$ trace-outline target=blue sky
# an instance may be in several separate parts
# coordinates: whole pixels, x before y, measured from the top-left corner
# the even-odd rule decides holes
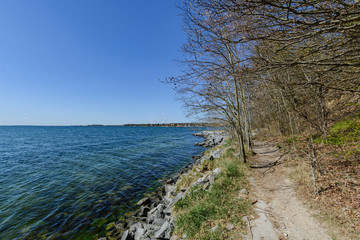
[[[184,122],[193,120],[185,118],[182,103],[176,100],[176,95],[169,85],[162,84],[159,80],[179,73],[179,65],[173,60],[181,58],[181,45],[186,40],[180,11],[175,7],[178,1],[174,0],[143,0],[131,1],[109,0],[104,1],[82,0],[41,1],[37,0],[2,0],[0,10],[0,125],[49,125],[110,124],[160,122]]]

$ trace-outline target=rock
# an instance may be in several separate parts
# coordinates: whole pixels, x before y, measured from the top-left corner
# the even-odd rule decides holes
[[[140,205],[145,205],[149,203],[150,203],[150,199],[147,197],[146,197],[142,199],[137,202],[137,205],[142,206]]]
[[[165,237],[165,233],[170,229],[171,231],[170,227],[171,227],[170,223],[166,221],[156,233],[155,231],[154,238],[158,238]]]
[[[221,172],[220,168],[216,168],[213,172],[214,177],[217,177],[220,173]]]
[[[162,227],[161,226],[168,220],[163,219],[155,219],[152,224],[156,226]]]
[[[215,176],[213,175],[211,175],[207,178],[209,179],[209,183],[212,185],[213,184],[215,180]]]
[[[163,214],[164,216],[163,210],[165,206],[164,204],[159,204],[156,208],[152,209],[148,214],[148,219],[151,220],[160,219],[164,217]]]
[[[222,150],[220,149],[216,149],[218,150],[212,151],[210,153],[210,159],[212,156],[213,159],[217,159],[221,157]],[[211,158],[210,160],[212,160]]]
[[[241,195],[242,194],[246,194],[247,195],[250,193],[245,189],[246,188],[240,190]]]
[[[204,178],[199,178],[197,181],[192,184],[192,186],[194,186],[198,185],[203,186],[207,181],[206,182]]]
[[[164,239],[165,238],[166,239],[170,239],[171,237],[171,226],[168,230],[166,230]]]
[[[225,137],[227,136],[225,132],[221,131],[205,131],[198,133],[192,135],[197,136],[205,138],[205,140],[197,145],[207,147],[212,147],[217,145],[223,142],[224,138]]]
[[[249,221],[248,217],[247,216],[243,216],[242,219],[244,222],[248,223]]]
[[[218,225],[216,225],[210,229],[211,232],[215,232],[218,228]]]
[[[130,232],[134,232],[138,229],[137,228],[141,227],[141,223],[138,222],[136,223],[130,226],[132,227],[129,228],[129,232],[132,233]]]
[[[204,190],[208,189],[210,185],[210,182],[208,182],[204,184],[202,188]]]
[[[162,211],[167,215],[170,215],[172,211],[171,207],[170,206],[166,208]]]
[[[252,177],[250,177],[249,180],[251,185],[255,187],[256,187],[256,183],[254,178]]]
[[[230,231],[234,229],[235,228],[233,224],[229,223],[226,225],[226,230]]]
[[[118,230],[123,230],[125,227],[124,223],[119,223],[115,225],[115,228]]]
[[[137,240],[142,240],[140,239],[144,236],[142,235],[145,235],[146,231],[144,228],[140,227],[138,227],[135,233],[135,235],[134,239]]]
[[[168,184],[172,184],[174,181],[174,179],[172,178],[169,179],[165,182]]]
[[[176,217],[172,216],[171,216],[169,220],[169,224],[170,222],[171,226],[174,226],[175,225],[175,221]]]
[[[123,233],[121,240],[131,240],[132,238],[131,239],[129,232],[131,231],[127,230]]]
[[[140,210],[139,215],[141,217],[146,217],[148,213],[150,210],[150,208],[148,207],[142,206]]]
[[[150,207],[151,210],[150,211],[154,210],[161,202],[161,200],[157,198],[157,199],[154,200],[157,202],[153,202]]]
[[[242,200],[247,198],[248,196],[248,195],[241,193],[240,192],[237,198],[237,199]]]
[[[186,195],[182,192],[181,192],[179,193],[178,193],[171,203],[170,205],[173,205],[180,200],[185,199]]]
[[[152,224],[143,224],[144,229],[146,230],[146,234],[142,236],[144,237],[141,237],[146,239],[150,236],[153,236],[157,230],[158,231],[160,228],[160,226],[156,226]]]
[[[270,209],[269,205],[265,203],[265,202],[261,200],[257,200],[257,202],[255,204],[256,208],[264,211],[268,211]]]
[[[99,238],[98,240],[107,240],[107,238],[105,237],[101,237],[103,238]]]
[[[153,207],[148,213],[148,215],[154,214],[157,210],[157,206]]]
[[[221,170],[218,168],[211,172],[208,168],[204,161],[211,159],[219,158],[221,154],[221,150],[217,149],[210,152],[210,157],[205,155],[204,153],[193,157],[194,161],[188,164],[175,176],[163,182],[163,186],[156,191],[152,196],[145,197],[136,203],[140,206],[140,210],[128,220],[127,225],[115,225],[114,230],[118,234],[128,228],[123,234],[121,240],[168,239],[176,240],[185,239],[186,235],[181,238],[176,236],[171,237],[171,232],[175,222],[175,217],[171,215],[172,211],[172,206],[186,197],[187,188],[182,188],[178,193],[175,183],[181,178],[184,173],[194,174],[196,177],[201,172],[207,174],[197,180],[195,185],[201,186],[195,190],[208,189],[213,184],[217,176],[220,174]],[[206,147],[211,147],[223,142],[225,135],[221,132],[204,131],[198,135],[205,138],[204,142],[197,144]],[[217,225],[213,230],[220,229]]]

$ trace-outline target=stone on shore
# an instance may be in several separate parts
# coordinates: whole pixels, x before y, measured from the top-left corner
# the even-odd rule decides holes
[[[126,230],[123,234],[121,240],[130,240],[133,238],[131,238],[129,233],[130,231],[131,230]],[[106,240],[106,238],[104,239]]]
[[[161,227],[154,235],[154,236],[156,239],[161,238],[170,239],[171,226],[169,222],[167,220]]]
[[[175,236],[172,238],[171,233],[175,223],[175,217],[171,215],[173,206],[179,201],[185,198],[189,188],[176,189],[176,183],[182,174],[186,173],[195,167],[198,168],[206,160],[210,158],[201,153],[201,155],[193,157],[194,162],[189,164],[181,171],[178,174],[164,182],[164,185],[160,188],[150,197],[145,197],[136,203],[140,209],[132,217],[127,224],[111,226],[112,230],[114,228],[120,232],[124,231],[121,240],[128,240],[169,239],[185,239],[186,235],[181,238]],[[211,172],[206,166],[199,170],[199,173],[206,173],[201,177],[193,185],[198,185],[205,190],[210,188],[221,171],[219,168],[218,168]],[[225,136],[223,132],[217,132],[205,131],[195,135],[205,138],[204,142],[197,144],[207,147],[212,147],[221,143],[222,143]],[[210,155],[211,159],[219,158],[222,154],[222,150],[213,150]],[[129,229],[125,230],[126,225]]]
[[[142,199],[137,202],[137,205],[142,206],[140,205],[145,205],[150,202],[150,199],[147,197],[146,197]]]
[[[216,168],[213,172],[214,176],[217,177],[220,173],[221,172],[220,168]]]

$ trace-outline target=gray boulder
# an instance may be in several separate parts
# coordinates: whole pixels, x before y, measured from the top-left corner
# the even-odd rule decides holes
[[[137,202],[137,205],[142,206],[140,205],[145,205],[149,203],[150,203],[150,199],[147,197],[146,197],[142,199]]]
[[[180,200],[185,198],[186,196],[183,192],[179,192],[181,193],[178,193],[174,199],[172,200],[170,205],[172,206],[173,205]]]
[[[128,230],[126,230],[123,234],[121,240],[133,240],[133,239],[130,235],[130,231]]]
[[[220,168],[216,168],[213,172],[214,177],[217,177],[220,173],[221,172]]]
[[[154,235],[154,236],[156,239],[161,238],[170,239],[171,227],[170,223],[167,220],[161,227]]]
[[[146,232],[146,230],[142,227],[138,227],[135,233],[135,235],[134,239],[137,240],[142,240]]]

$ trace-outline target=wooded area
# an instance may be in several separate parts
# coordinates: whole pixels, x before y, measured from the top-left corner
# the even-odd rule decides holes
[[[173,84],[187,107],[189,115],[196,115],[208,121],[219,122],[233,129],[239,144],[239,155],[244,163],[248,155],[252,153],[252,135],[281,136],[291,144],[291,151],[301,151],[309,162],[313,184],[314,195],[321,193],[324,188],[318,186],[318,179],[324,171],[319,160],[319,147],[313,142],[327,144],[331,134],[329,130],[334,124],[343,119],[360,115],[360,2],[355,0],[234,0],[184,0],[180,7],[184,15],[187,35],[187,40],[183,46],[184,58],[180,60],[183,72],[180,76],[168,77],[167,82]],[[352,135],[358,147],[360,131],[356,130]],[[298,136],[304,136],[302,143],[297,143]]]

